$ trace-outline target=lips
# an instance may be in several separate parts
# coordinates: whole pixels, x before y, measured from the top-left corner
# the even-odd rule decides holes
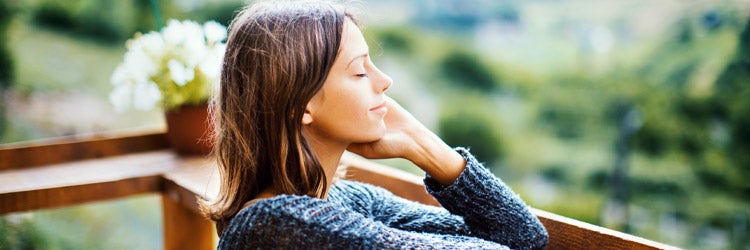
[[[383,103],[370,109],[370,111],[371,111],[378,114],[385,115],[386,112],[387,114],[388,109],[386,105],[386,102],[383,102]]]
[[[381,104],[370,109],[370,111],[374,111],[379,109],[386,108],[386,102],[385,102],[381,103]]]

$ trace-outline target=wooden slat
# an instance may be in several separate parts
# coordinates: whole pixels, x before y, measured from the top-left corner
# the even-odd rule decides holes
[[[219,187],[219,180],[218,171],[216,167],[216,163],[211,157],[199,156],[193,156],[178,158],[178,164],[180,167],[164,173],[163,176],[167,183],[165,189],[165,193],[169,195],[171,187],[178,187],[186,192],[193,198],[197,196],[208,199],[212,199],[217,196]],[[185,203],[186,206],[195,206],[195,202],[190,203]],[[168,184],[173,182],[172,186]],[[179,199],[185,200],[183,197]]]
[[[550,240],[547,249],[628,249],[644,250],[657,249],[678,249],[678,248],[648,240],[643,238],[623,233],[575,220],[536,209],[531,209],[545,226],[550,236]],[[438,202],[426,192],[424,185],[420,178],[410,173],[391,168],[361,159],[355,156],[346,155],[342,160],[347,168],[346,175],[347,179],[351,179],[384,187],[396,195],[425,204],[439,206]]]
[[[547,249],[641,249],[645,250],[658,249],[680,249],[676,247],[652,241],[639,237],[586,223],[537,209],[531,209],[545,226],[550,236],[550,240]]]
[[[105,182],[66,186],[62,187],[20,191],[4,193],[0,193],[0,215],[9,213],[51,208],[82,204],[88,202],[100,201],[124,197],[138,194],[159,192],[161,185],[161,178],[158,176],[146,176]]]
[[[0,171],[0,214],[46,208],[79,204],[85,202],[103,200],[149,192],[160,192],[162,188],[162,173],[178,167],[176,163],[177,156],[169,150],[132,154],[121,156],[59,164],[33,168]]]
[[[5,144],[0,144],[0,171],[11,169],[25,168],[88,159],[120,155],[130,153],[164,149],[169,147],[165,133],[161,132],[116,132],[57,138],[28,142]]]
[[[28,190],[34,190],[112,181],[143,176],[159,175],[164,172],[177,167],[177,156],[169,150],[161,150],[100,159],[96,159],[49,165],[40,167],[0,171],[0,193]]]

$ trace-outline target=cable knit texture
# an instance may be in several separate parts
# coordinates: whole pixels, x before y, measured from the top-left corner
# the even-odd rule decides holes
[[[428,175],[424,179],[428,191],[441,203],[442,208],[419,204],[399,197],[382,188],[363,183],[341,180],[330,187],[327,200],[305,196],[283,195],[261,200],[243,209],[233,218],[220,237],[219,249],[293,248],[298,249],[432,249],[439,248],[462,249],[537,249],[547,245],[548,235],[543,226],[518,196],[506,185],[487,170],[463,147],[455,149],[467,160],[466,168],[452,185],[444,187]]]

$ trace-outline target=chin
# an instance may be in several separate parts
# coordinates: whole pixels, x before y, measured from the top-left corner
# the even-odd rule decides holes
[[[376,128],[377,131],[369,130],[372,132],[368,133],[363,133],[363,137],[356,143],[367,143],[377,141],[381,139],[382,139],[385,134],[385,128]]]

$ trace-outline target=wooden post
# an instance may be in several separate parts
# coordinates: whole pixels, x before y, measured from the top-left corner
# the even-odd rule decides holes
[[[164,250],[181,249],[216,249],[215,243],[216,233],[215,228],[213,223],[196,212],[192,209],[183,205],[180,201],[173,199],[181,196],[173,197],[167,193],[162,196],[164,235]]]

